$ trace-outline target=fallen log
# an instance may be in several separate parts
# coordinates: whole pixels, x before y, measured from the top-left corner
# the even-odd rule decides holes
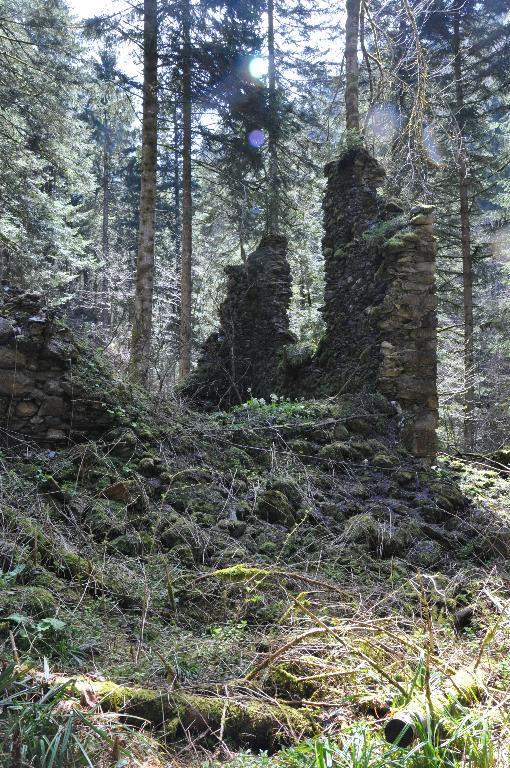
[[[196,738],[211,737],[238,747],[272,751],[316,734],[317,728],[313,717],[308,710],[297,710],[276,700],[266,701],[255,699],[241,701],[233,696],[208,695],[185,691],[181,689],[154,689],[119,685],[111,681],[99,681],[84,677],[71,678],[61,675],[55,675],[52,683],[69,685],[69,693],[90,706],[99,706],[101,710],[118,713],[134,725],[140,720],[163,730],[166,741],[171,742],[186,735]]]
[[[442,717],[455,711],[459,705],[469,706],[474,703],[482,696],[484,689],[484,681],[480,670],[461,669],[454,674],[444,686],[433,689],[428,698],[425,692],[419,692],[407,705],[393,713],[384,728],[384,734],[387,742],[403,747],[409,747],[418,737],[420,729],[424,727],[429,717],[437,721]]]

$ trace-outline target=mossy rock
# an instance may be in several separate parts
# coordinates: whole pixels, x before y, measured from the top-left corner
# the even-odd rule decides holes
[[[435,500],[438,506],[449,512],[455,512],[465,507],[466,503],[466,498],[459,487],[447,482],[436,482],[431,484],[431,490],[435,496]]]
[[[439,542],[428,539],[416,541],[407,554],[407,558],[413,565],[424,568],[429,568],[441,561],[444,556],[445,551]]]
[[[347,420],[347,428],[350,433],[364,435],[362,436],[367,436],[375,431],[373,426],[370,422],[368,418],[354,417]]]
[[[298,439],[289,440],[287,444],[291,451],[299,457],[303,459],[314,457],[317,453],[319,449],[317,445],[314,443],[304,439],[296,438]]]
[[[264,680],[264,690],[267,690],[277,697],[289,699],[309,699],[320,687],[319,681],[302,681],[299,678],[304,676],[304,670],[298,666],[294,667],[288,664],[282,664],[270,668],[268,673]]]
[[[369,499],[371,495],[371,491],[369,486],[360,482],[349,486],[349,495],[357,499],[364,500]],[[370,482],[372,479],[371,475],[367,478],[359,478],[364,480]],[[355,506],[356,510],[360,505],[356,502],[352,502]]]
[[[247,522],[235,519],[228,518],[220,520],[218,524],[218,528],[222,529],[228,532],[229,535],[236,539],[241,537],[245,534],[247,527]]]
[[[138,439],[136,435],[132,430],[119,428],[108,433],[105,437],[105,441],[112,444],[109,447],[109,452],[113,455],[123,458],[130,458],[134,453],[138,443]]]
[[[368,550],[372,550],[376,549],[379,543],[379,524],[370,513],[365,512],[360,514],[355,515],[348,520],[345,527],[343,535],[343,539],[348,545],[353,544],[358,544],[365,545]]]
[[[137,500],[141,494],[141,489],[137,481],[133,480],[120,480],[106,487],[103,491],[105,497],[113,501],[120,502],[124,504],[130,504]]]
[[[101,540],[114,538],[120,536],[125,532],[127,520],[126,513],[126,506],[121,503],[104,500],[97,500],[84,512],[84,520],[96,538]]]
[[[393,473],[393,478],[398,485],[403,486],[407,486],[413,483],[416,478],[415,473],[409,471],[403,470],[399,470]]]
[[[383,453],[378,453],[372,457],[372,464],[376,467],[382,469],[391,469],[394,465],[394,459],[387,454]]]
[[[139,460],[138,465],[138,469],[141,473],[146,474],[151,474],[155,472],[157,465],[155,458],[151,456],[144,456]]]
[[[361,457],[371,457],[374,452],[374,450],[371,444],[373,442],[370,440],[362,440],[358,438],[350,439],[349,445],[353,451],[354,451]]]
[[[339,441],[343,441],[348,440],[350,435],[349,431],[343,422],[338,422],[334,425],[333,432],[333,436],[334,440]]]
[[[235,468],[240,467],[241,469],[248,470],[253,468],[254,462],[251,456],[245,451],[235,446],[230,446],[223,454],[223,459],[226,465],[230,468]]]
[[[0,591],[0,608],[3,614],[17,613],[34,617],[46,617],[54,615],[57,609],[57,601],[53,594],[47,589],[41,586],[20,586],[12,589]]]
[[[280,549],[279,545],[277,543],[270,541],[263,541],[258,545],[257,549],[259,554],[270,559],[274,559],[277,555]]]
[[[171,558],[179,563],[184,566],[190,566],[194,565],[195,561],[195,553],[193,549],[187,543],[183,543],[174,546],[170,549],[169,554]]]
[[[188,487],[199,486],[202,484],[210,484],[214,479],[214,475],[212,470],[206,467],[189,467],[173,474],[172,483],[177,486],[182,485]]]
[[[293,510],[286,495],[282,491],[268,489],[258,496],[254,511],[257,517],[271,524],[279,524],[288,526],[293,524],[294,520]]]
[[[280,477],[268,483],[268,490],[278,491],[284,494],[293,508],[296,510],[301,506],[302,500],[302,493],[297,483],[290,478]]]
[[[282,367],[285,372],[290,372],[294,374],[296,372],[312,363],[314,351],[310,345],[301,343],[287,344],[283,349],[282,358]]]
[[[341,461],[360,460],[361,456],[359,452],[351,445],[347,443],[339,441],[337,441],[324,446],[320,450],[319,454],[322,459],[333,461]]]
[[[111,550],[115,551],[128,556],[137,556],[151,551],[154,546],[154,539],[149,533],[141,533],[137,531],[133,531],[117,537],[110,542],[109,546]]]
[[[385,251],[389,253],[394,253],[402,251],[405,249],[406,245],[404,241],[401,236],[394,236],[389,239],[385,241],[384,246]]]
[[[341,506],[332,502],[327,501],[325,502],[321,502],[318,506],[321,515],[323,515],[337,522],[341,522],[345,520],[345,515],[344,511]]]
[[[188,546],[196,540],[196,532],[195,527],[192,522],[184,518],[179,518],[174,522],[167,526],[159,536],[160,541],[162,548],[171,549],[179,545],[185,544]]]
[[[491,530],[486,530],[484,534],[475,542],[474,549],[475,553],[480,557],[485,560],[493,558],[503,558],[507,561],[510,556],[510,525],[499,525]]]
[[[413,521],[407,521],[397,526],[388,522],[378,522],[371,513],[362,513],[349,519],[345,528],[343,538],[346,543],[362,545],[368,552],[379,557],[387,557],[404,554],[421,532],[419,525]]]
[[[221,490],[217,487],[210,483],[206,485],[189,482],[186,474],[186,480],[180,479],[181,484],[175,487],[171,485],[164,495],[164,501],[174,509],[182,514],[193,515],[197,513],[213,514],[217,519],[219,511],[224,507],[224,496]]]

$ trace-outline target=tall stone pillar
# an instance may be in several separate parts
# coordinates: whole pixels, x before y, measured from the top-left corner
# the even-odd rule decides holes
[[[377,384],[383,393],[400,404],[403,412],[402,438],[405,445],[414,455],[433,458],[437,450],[436,432],[438,419],[437,382],[437,302],[435,294],[436,247],[433,232],[433,207],[421,205],[412,209],[410,222],[383,245],[387,286],[379,322],[381,337],[381,359]]]
[[[323,245],[326,283],[324,312],[326,332],[319,349],[318,358],[333,386],[346,391],[379,391],[398,404],[401,410],[403,444],[415,455],[431,460],[437,452],[436,432],[438,417],[436,378],[437,357],[436,348],[436,308],[435,285],[436,253],[431,206],[418,205],[412,208],[410,221],[399,206],[385,201],[376,191],[384,179],[384,170],[366,150],[357,147],[324,169],[328,179],[323,207],[325,230]]]
[[[227,283],[226,297],[221,305],[219,315],[219,329],[209,336],[205,343],[197,366],[181,389],[182,394],[203,407],[227,407],[241,403],[251,396],[266,397],[279,390],[279,371],[280,355],[282,347],[295,339],[289,330],[288,309],[291,297],[291,276],[287,255],[287,240],[277,235],[262,238],[258,248],[249,255],[245,265],[233,265],[226,267]]]

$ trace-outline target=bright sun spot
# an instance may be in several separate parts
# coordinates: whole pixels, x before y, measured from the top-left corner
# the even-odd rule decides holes
[[[260,57],[255,57],[249,61],[249,71],[252,77],[259,79],[266,75],[268,71],[268,65],[267,60]]]

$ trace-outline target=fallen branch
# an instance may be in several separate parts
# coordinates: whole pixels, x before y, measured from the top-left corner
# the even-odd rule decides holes
[[[476,702],[484,692],[484,681],[479,671],[460,669],[443,688],[433,688],[428,698],[425,692],[421,692],[416,696],[404,707],[396,711],[386,723],[384,730],[385,737],[388,742],[403,747],[409,747],[416,739],[420,730],[424,728],[429,717],[436,720],[454,711],[460,705],[468,706]]]

